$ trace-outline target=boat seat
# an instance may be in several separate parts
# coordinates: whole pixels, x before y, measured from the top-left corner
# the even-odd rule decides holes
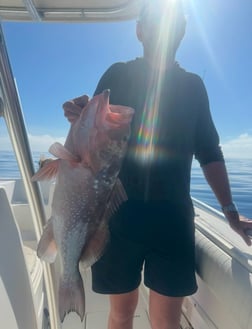
[[[20,329],[38,329],[42,328],[42,319],[44,300],[44,295],[42,290],[43,282],[43,275],[42,266],[36,255],[35,251],[23,245],[19,229],[16,222],[5,188],[0,186],[0,265],[0,319],[1,327],[5,328]]]
[[[15,184],[16,183],[15,180],[0,180],[0,186],[3,187],[4,187],[7,197],[10,203],[12,202],[13,194],[14,194]]]

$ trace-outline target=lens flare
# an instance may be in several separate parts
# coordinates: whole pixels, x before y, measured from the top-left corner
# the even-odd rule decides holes
[[[176,5],[177,1],[173,0],[168,2],[163,2],[163,10],[160,14],[160,7],[159,10],[159,16],[152,12],[150,14],[146,13],[148,19],[143,23],[144,27],[147,31],[150,40],[148,46],[152,54],[152,61],[155,61],[154,65],[150,65],[150,69],[149,84],[144,107],[141,120],[141,124],[138,132],[137,145],[135,152],[135,156],[138,161],[146,162],[150,162],[162,159],[165,153],[162,148],[158,145],[159,138],[160,120],[162,116],[160,112],[160,105],[161,93],[163,93],[162,98],[166,97],[165,90],[163,92],[163,83],[170,68],[173,66],[175,53],[181,39],[181,30],[184,26],[183,16]],[[158,16],[160,20],[156,20]],[[167,98],[169,93],[167,91]]]
[[[161,78],[153,77],[153,81],[148,90],[144,107],[141,120],[141,124],[138,132],[137,139],[137,145],[136,152],[135,156],[140,160],[145,162],[154,160],[156,156],[156,146],[158,141],[159,115],[160,86]],[[156,84],[154,81],[158,81]]]

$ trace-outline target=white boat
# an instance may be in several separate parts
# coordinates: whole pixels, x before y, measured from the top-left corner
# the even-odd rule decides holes
[[[43,329],[50,328],[76,329],[80,328],[93,329],[105,329],[109,310],[108,297],[93,293],[90,284],[90,270],[82,271],[86,295],[86,313],[83,323],[75,313],[69,313],[62,326],[58,318],[56,294],[58,264],[47,266],[36,257],[36,246],[46,220],[50,217],[50,207],[54,186],[52,182],[48,183],[32,184],[30,178],[34,172],[33,163],[19,101],[4,41],[4,37],[1,29],[0,42],[0,115],[4,117],[18,162],[22,179],[0,179],[0,320],[1,328],[18,329]],[[223,215],[216,210],[197,200],[193,200],[195,208],[197,281],[199,287],[198,292],[184,301],[181,329],[252,329],[252,256],[251,249],[245,245],[239,236],[230,229]],[[66,1],[12,0],[0,0],[0,17],[4,20],[76,21],[105,21],[130,19],[137,15],[138,1],[122,0],[97,1],[79,0]],[[134,320],[134,329],[150,329],[148,314],[148,289],[141,283],[139,301]]]

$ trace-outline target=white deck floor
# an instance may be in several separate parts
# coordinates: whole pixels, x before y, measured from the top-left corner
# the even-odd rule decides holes
[[[91,273],[88,269],[83,275],[86,297],[86,315],[82,324],[79,318],[75,313],[71,313],[66,316],[62,329],[77,329],[82,328],[89,329],[107,329],[107,325],[109,309],[109,299],[107,295],[103,295],[99,294],[93,292],[91,288]],[[134,329],[151,329],[148,317],[147,310],[147,291],[145,287],[141,287],[139,296],[139,300],[137,308],[134,319]]]
[[[99,294],[93,292],[91,288],[91,273],[89,269],[83,274],[84,280],[85,289],[86,297],[86,315],[84,319],[83,323],[81,323],[80,319],[75,313],[71,313],[67,315],[63,324],[62,329],[107,329],[108,316],[109,312],[109,299],[107,295],[103,295]],[[142,285],[140,287],[139,299],[136,311],[134,318],[133,329],[151,329],[148,314],[148,289]],[[183,315],[182,314],[181,323],[181,329],[190,329],[191,327]]]

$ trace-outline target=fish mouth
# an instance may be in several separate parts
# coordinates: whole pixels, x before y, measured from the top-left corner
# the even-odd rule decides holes
[[[119,105],[110,105],[107,113],[105,119],[108,123],[113,124],[117,126],[117,128],[121,128],[119,127],[130,124],[132,120],[134,113],[134,109],[130,108],[130,107]]]
[[[121,105],[117,105],[111,104],[109,103],[110,99],[110,89],[105,89],[102,93],[102,99],[97,97],[98,107],[96,114],[96,120],[95,124],[97,128],[101,126],[102,126],[106,129],[120,129],[120,128],[130,124],[132,120],[134,113],[134,109],[127,106]]]

